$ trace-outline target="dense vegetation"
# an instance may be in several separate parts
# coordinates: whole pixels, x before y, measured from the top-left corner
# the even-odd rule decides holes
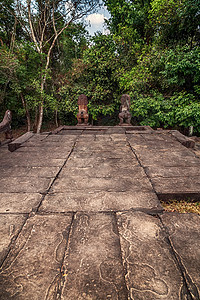
[[[1,119],[6,109],[12,110],[14,115],[14,125],[19,126],[27,121],[29,130],[34,128],[39,132],[41,127],[39,123],[40,115],[44,113],[43,123],[53,120],[57,126],[59,122],[66,124],[76,124],[77,98],[82,92],[88,96],[90,117],[93,124],[117,124],[117,119],[120,103],[120,95],[125,92],[131,95],[131,108],[133,116],[132,124],[149,125],[153,127],[178,128],[186,132],[190,126],[194,126],[194,131],[200,134],[200,0],[104,0],[111,16],[107,23],[110,33],[109,35],[96,34],[94,38],[90,38],[79,18],[75,17],[75,7],[70,7],[71,20],[67,23],[66,16],[63,11],[63,0],[36,0],[27,2],[35,5],[31,18],[34,27],[35,39],[30,33],[28,18],[28,6],[23,8],[22,15],[16,14],[16,5],[23,1],[7,0],[0,0],[0,93]],[[87,3],[87,12],[91,11],[99,1],[79,1]],[[44,12],[48,10],[48,26],[44,27]],[[84,6],[80,6],[78,12],[84,16]],[[51,43],[59,31],[60,33],[51,49]],[[69,2],[75,5],[76,1]]]

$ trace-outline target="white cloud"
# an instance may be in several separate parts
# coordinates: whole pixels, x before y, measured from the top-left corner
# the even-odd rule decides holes
[[[104,23],[104,20],[105,18],[103,14],[93,13],[95,14],[92,14],[88,16],[87,15],[86,21],[87,21],[92,25],[100,25]]]

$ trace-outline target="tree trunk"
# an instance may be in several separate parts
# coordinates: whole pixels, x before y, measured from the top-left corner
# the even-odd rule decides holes
[[[57,128],[58,126],[58,110],[56,108],[55,113],[55,124]]]
[[[35,132],[40,133],[43,119],[43,104],[42,102],[39,106],[39,114],[38,118],[37,131]]]
[[[31,120],[29,111],[27,107],[27,106],[23,93],[20,93],[21,98],[24,109],[25,109],[27,121],[27,131],[29,132],[31,129]]]
[[[43,76],[41,79],[41,97],[39,107],[39,113],[38,117],[37,128],[36,133],[40,133],[43,119],[43,106],[44,102],[43,97],[44,87],[46,79],[46,74],[44,78]]]

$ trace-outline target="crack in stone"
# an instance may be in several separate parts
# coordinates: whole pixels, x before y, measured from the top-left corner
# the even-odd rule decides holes
[[[181,300],[200,300],[198,289],[195,284],[192,280],[183,264],[180,256],[177,252],[170,237],[169,231],[167,226],[165,226],[160,216],[158,215],[159,218],[165,232],[166,236],[166,241],[170,247],[170,248],[173,260],[174,258],[175,263],[180,271],[181,274],[183,279],[183,284],[181,288],[180,294]]]
[[[62,292],[65,286],[66,278],[67,275],[64,264],[65,256],[66,258],[68,248],[69,248],[71,236],[72,236],[73,227],[75,216],[77,214],[73,213],[71,223],[69,227],[69,232],[67,238],[67,240],[63,256],[60,269],[60,280],[58,282],[57,295],[55,299],[61,300],[62,296]],[[50,300],[53,298],[47,298],[44,300]]]
[[[55,176],[52,181],[42,198],[39,204],[35,210],[36,214],[38,212],[40,207],[41,207],[42,203],[44,200],[46,196],[49,192],[53,186],[59,175],[67,163],[67,162],[72,154],[74,150],[74,148],[75,148],[79,138],[79,136],[77,136],[77,137],[71,149],[71,150],[63,164],[60,168],[59,170]]]
[[[120,239],[120,235],[118,226],[117,222],[117,216],[115,211],[114,216],[114,220],[115,222],[113,227],[116,227],[112,229],[114,230],[113,231],[118,237],[119,246],[120,256],[121,263],[123,267],[124,275],[123,273],[124,280],[124,284],[126,288],[127,295],[127,299],[131,298],[130,297],[129,292],[130,292],[127,285],[126,279],[127,273],[127,269],[123,262],[122,253],[122,249]]]

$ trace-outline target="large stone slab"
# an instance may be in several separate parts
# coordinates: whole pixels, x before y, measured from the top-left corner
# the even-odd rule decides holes
[[[75,142],[62,141],[58,142],[54,141],[46,141],[32,142],[31,140],[23,144],[24,147],[31,147],[29,148],[36,147],[47,147],[47,149],[52,147],[72,147],[74,143]]]
[[[31,299],[35,300],[42,299],[56,299],[60,291],[60,285],[63,279],[63,275],[61,267],[66,247],[68,240],[69,230],[72,218],[71,214],[63,216],[56,215],[46,216],[37,216],[29,218],[18,237],[14,245],[3,264],[0,275],[1,289],[1,300],[15,299],[26,300]]]
[[[124,151],[98,151],[78,152],[78,151],[73,153],[72,156],[73,159],[81,158],[86,160],[90,158],[105,158],[103,159],[110,158],[114,158],[125,159],[129,160],[131,157],[135,158],[135,156],[132,152],[125,149]]]
[[[0,165],[0,177],[41,177],[50,178],[55,177],[58,172],[60,169],[60,167],[23,167],[19,166],[9,167],[1,167]]]
[[[29,213],[33,210],[36,210],[42,198],[42,195],[37,193],[9,193],[6,191],[2,193],[0,193],[0,213]]]
[[[139,154],[138,153],[138,158],[142,165],[146,167],[147,166],[168,166],[166,167],[172,166],[170,167],[179,166],[184,167],[191,166],[200,165],[200,160],[194,157],[190,156],[186,157],[182,157],[177,155],[175,156],[170,155],[162,156],[158,154],[151,158],[149,157],[142,156]]]
[[[156,149],[152,149],[149,147],[145,149],[144,147],[138,151],[136,148],[136,150],[137,154],[142,157],[144,158],[144,157],[148,159],[152,159],[156,157],[160,157],[164,159],[167,157],[174,159],[179,158],[187,158],[187,159],[191,157],[195,158],[197,162],[200,161],[191,150],[189,150],[184,147],[183,148],[183,149],[176,150],[172,149],[159,149],[159,151]]]
[[[199,166],[195,166],[189,167],[191,166],[185,167],[167,167],[159,166],[161,167],[156,166],[154,167],[146,167],[145,169],[149,177],[161,177],[165,178],[178,177],[189,177],[200,176],[200,168]]]
[[[161,218],[168,231],[170,239],[178,260],[180,264],[186,280],[188,288],[193,297],[192,299],[200,299],[200,215],[190,214],[166,213],[164,213]]]
[[[86,163],[86,166],[81,168],[77,167],[71,167],[65,166],[62,170],[60,174],[60,178],[65,177],[63,176],[67,177],[70,173],[70,176],[91,177],[95,177],[100,178],[104,177],[115,178],[125,178],[125,177],[134,179],[135,178],[141,178],[146,176],[146,175],[143,168],[139,166],[132,165],[125,167],[121,167],[120,169],[117,165],[113,164],[114,165],[104,163],[102,167],[102,165],[94,167],[88,167]]]
[[[9,151],[13,152],[14,151],[20,147],[21,145],[22,144],[26,142],[27,140],[31,139],[31,138],[34,134],[31,132],[26,132],[26,133],[16,139],[10,143],[9,142],[8,147]]]
[[[69,175],[68,177],[58,177],[53,186],[52,189],[53,192],[68,192],[85,191],[89,192],[93,191],[98,192],[98,191],[117,192],[152,192],[152,185],[147,177],[139,178],[121,178],[119,181],[119,178],[92,178],[82,177],[84,178],[78,177],[73,177]]]
[[[164,230],[159,219],[140,212],[130,212],[128,213],[117,213],[118,223],[122,253],[123,262],[126,269],[126,280],[130,295],[130,299],[139,300],[147,300],[164,299],[168,300],[181,299],[189,299],[185,297],[180,298],[180,291],[184,289],[182,277],[173,257],[170,246],[167,242]]]
[[[9,179],[5,177],[6,178],[1,178],[0,185],[0,191],[1,193],[5,192],[10,193],[44,193],[49,187],[52,181],[51,179],[47,178],[42,178],[32,177],[34,178],[28,177],[10,177]]]
[[[194,193],[200,193],[200,176],[190,177],[186,176],[188,177],[180,177],[162,178],[160,177],[156,178],[152,178],[152,182],[155,189],[156,193],[161,194],[177,194]]]
[[[14,158],[10,157],[9,159],[4,159],[6,158],[1,159],[1,167],[14,167],[18,166],[33,167],[62,167],[66,159],[46,159],[45,157],[43,158],[35,158],[30,156],[29,159],[25,160],[22,153],[21,158]]]
[[[79,190],[74,192],[51,193],[47,195],[43,201],[39,211],[46,212],[59,212],[82,211],[88,212],[109,211],[114,211],[135,210],[139,210],[148,211],[154,213],[162,211],[162,208],[158,199],[156,195],[152,192],[146,193],[142,191],[134,192],[107,192],[103,191],[99,192],[95,191],[91,191],[85,192]]]
[[[36,147],[21,147],[17,150],[16,150],[15,154],[19,154],[20,152],[20,155],[26,154],[28,154],[32,156],[38,156],[48,158],[46,157],[53,158],[66,158],[70,152],[72,148],[71,146],[59,147],[48,147],[48,149],[45,147],[40,147],[34,146]],[[22,153],[23,151],[23,154]]]
[[[115,167],[124,168],[131,166],[138,166],[139,164],[136,158],[132,157],[128,157],[127,159],[121,158],[111,157],[107,158],[101,157],[93,157],[85,159],[83,158],[77,158],[75,159],[71,156],[68,160],[66,164],[66,167],[69,168],[80,167],[78,168],[87,167],[98,167],[96,166],[102,167],[102,169],[108,165],[113,166],[115,165]]]
[[[42,159],[51,161],[53,159],[67,159],[70,153],[71,149],[66,150],[64,154],[62,154],[61,158],[59,154],[55,154],[52,148],[48,149],[47,148],[45,153],[44,151],[32,152],[27,150],[26,152],[16,151],[13,153],[9,155],[5,155],[3,159],[6,160],[17,160],[17,159],[22,161],[42,160]],[[26,148],[28,148],[27,146]]]
[[[90,299],[94,300],[101,299],[117,299],[124,300],[128,298],[124,277],[124,272],[121,257],[119,238],[114,215],[102,214],[88,214],[80,213],[75,217],[70,238],[69,249],[64,261],[65,271],[66,276],[61,298],[64,300],[80,299]]]
[[[14,242],[15,239],[17,235],[20,231],[25,221],[26,217],[25,215],[15,215],[1,214],[0,217],[0,266],[3,262],[3,261],[6,257],[11,246],[11,243]],[[1,297],[1,291],[0,293],[0,299]]]

